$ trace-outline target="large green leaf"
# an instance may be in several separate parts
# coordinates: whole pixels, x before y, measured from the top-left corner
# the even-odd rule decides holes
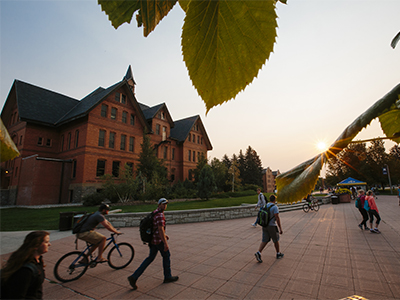
[[[20,155],[20,154],[16,146],[12,140],[5,126],[4,125],[2,120],[0,118],[0,141],[1,147],[0,151],[1,161],[2,162],[12,159]]]
[[[398,108],[393,108],[393,109],[379,116],[379,120],[383,131],[387,137],[390,137],[390,139],[397,143],[400,143],[400,109]],[[397,107],[400,106],[400,100],[396,102],[398,103]]]
[[[101,6],[103,11],[107,14],[114,27],[117,28],[124,23],[130,23],[134,12],[138,10],[137,19],[138,28],[139,27],[143,26],[144,36],[146,37],[154,30],[157,25],[169,12],[178,0],[128,0],[120,1],[98,0],[98,2]]]
[[[303,199],[314,187],[319,175],[322,166],[329,158],[334,156],[348,146],[359,132],[369,124],[374,119],[379,117],[381,122],[382,128],[386,129],[385,135],[392,136],[399,131],[399,112],[393,109],[393,105],[395,105],[400,93],[400,84],[399,84],[369,108],[347,127],[327,151],[303,163],[289,171],[279,175],[276,180],[278,192],[278,202],[284,203],[289,202],[294,202]],[[392,140],[399,142],[397,138]]]
[[[241,91],[255,78],[272,51],[276,36],[276,24],[275,2],[270,0],[262,1],[248,1],[244,0],[232,1],[215,0],[211,1],[191,1],[188,7],[182,34],[182,51],[189,75],[198,93],[206,104],[207,111],[212,107],[234,98]]]

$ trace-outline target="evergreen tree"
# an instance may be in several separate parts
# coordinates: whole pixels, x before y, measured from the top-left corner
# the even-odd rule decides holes
[[[143,181],[152,182],[153,177],[157,178],[157,182],[161,180],[164,184],[167,180],[167,169],[164,167],[162,162],[156,157],[154,149],[150,141],[150,137],[145,133],[143,137],[143,141],[141,145],[141,151],[139,155],[139,162],[137,170],[137,174],[145,180]]]
[[[225,183],[227,182],[229,177],[228,170],[225,163],[216,158],[214,158],[211,162],[211,168],[213,172],[216,184],[217,190],[218,191],[225,192],[229,191],[230,186]]]
[[[212,194],[216,189],[215,180],[213,172],[211,168],[207,163],[202,169],[199,176],[199,180],[197,184],[198,190],[198,195],[201,199],[205,199],[208,200]]]
[[[388,176],[383,174],[382,169],[384,165],[388,163],[389,159],[388,155],[385,151],[384,142],[380,140],[371,141],[371,145],[367,148],[367,162],[368,168],[366,174],[368,178],[368,182],[372,185],[380,185],[383,189],[385,185],[388,185]]]
[[[246,184],[246,180],[245,178],[247,175],[246,168],[247,170],[247,164],[246,159],[241,149],[239,152],[239,154],[237,159],[238,167],[240,172],[240,176],[242,183]]]
[[[200,173],[204,166],[208,164],[208,159],[202,152],[198,158],[198,162],[194,171],[195,181],[195,183],[197,183],[199,179]]]
[[[391,181],[393,185],[400,186],[400,147],[399,145],[395,145],[390,149],[389,154],[389,156],[388,163],[390,171]]]
[[[241,177],[243,180],[243,184],[253,184],[258,186],[262,186],[262,170],[263,170],[261,161],[256,151],[249,146],[247,147],[245,158],[245,164],[244,173]]]

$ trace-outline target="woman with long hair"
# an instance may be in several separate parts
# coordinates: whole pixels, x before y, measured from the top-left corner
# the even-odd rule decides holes
[[[42,255],[47,252],[50,245],[50,237],[48,232],[44,231],[33,231],[26,236],[22,245],[14,252],[13,252],[1,271],[1,299],[42,299],[43,297],[42,285],[45,277],[44,270],[44,265]]]

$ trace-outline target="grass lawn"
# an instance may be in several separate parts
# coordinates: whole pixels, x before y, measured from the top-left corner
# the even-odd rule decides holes
[[[89,212],[95,212],[98,207],[89,207],[78,206],[74,207],[44,208],[39,209],[35,208],[14,208],[0,209],[0,231],[16,231],[39,230],[57,230],[59,227],[60,212],[69,212],[73,211],[80,212],[84,211]],[[240,206],[242,203],[257,204],[257,197],[255,194],[254,196],[250,196],[234,198],[228,198],[208,200],[202,200],[183,202],[173,202],[168,205],[168,210],[184,210],[221,207]],[[112,204],[110,209],[122,209],[122,213],[131,212],[150,212],[156,208],[156,204],[147,204],[141,205],[123,206],[116,204]],[[265,194],[266,198],[269,197],[269,194]]]

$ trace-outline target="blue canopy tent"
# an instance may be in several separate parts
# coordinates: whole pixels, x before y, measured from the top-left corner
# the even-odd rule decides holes
[[[348,178],[338,183],[337,186],[366,186],[367,184],[368,183],[364,182],[358,180],[351,177],[348,177]]]

